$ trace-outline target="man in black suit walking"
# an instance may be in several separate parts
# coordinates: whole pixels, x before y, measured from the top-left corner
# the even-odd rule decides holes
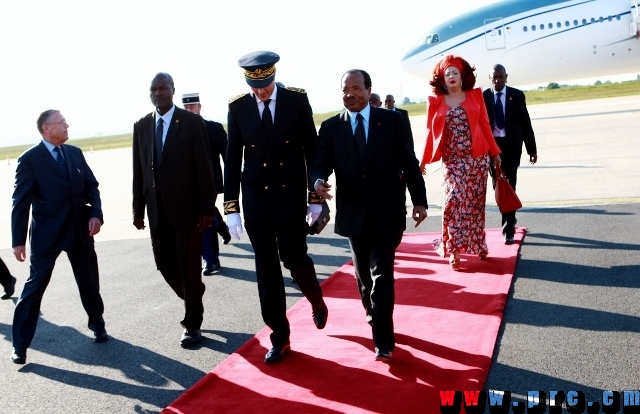
[[[133,142],[133,225],[140,230],[145,228],[144,216],[146,207],[156,267],[179,298],[184,299],[185,313],[181,323],[184,329],[180,343],[183,348],[196,346],[201,340],[201,328],[204,310],[202,298],[205,290],[201,273],[201,232],[213,226],[216,192],[205,125],[202,117],[177,107],[172,103],[175,89],[172,77],[165,73],[158,73],[151,82],[150,97],[156,110],[134,123]]]
[[[515,191],[517,180],[517,170],[520,164],[523,141],[529,156],[529,160],[532,166],[537,162],[537,151],[535,137],[526,105],[526,99],[524,93],[518,89],[506,86],[508,76],[505,69],[502,65],[498,64],[493,67],[493,71],[490,77],[494,87],[487,89],[483,92],[485,104],[496,142],[500,148],[502,161],[501,168]],[[502,227],[505,244],[514,244],[516,217],[516,211],[506,213],[502,213]],[[493,187],[495,188],[496,178],[493,166],[491,166]]]
[[[315,222],[321,211],[321,205],[307,206],[307,192],[308,186],[307,165],[311,163],[315,149],[316,131],[308,98],[304,90],[290,87],[278,87],[275,82],[275,64],[280,57],[272,52],[254,52],[241,57],[238,63],[245,71],[245,79],[252,91],[233,98],[229,103],[228,122],[228,142],[224,173],[225,177],[224,208],[230,233],[239,239],[243,230],[239,198],[242,191],[245,224],[255,255],[257,281],[263,320],[273,331],[271,335],[272,348],[265,356],[266,363],[278,362],[290,349],[290,327],[286,315],[286,301],[283,276],[280,264],[280,259],[312,306],[312,318],[318,330],[324,328],[328,313],[312,260],[307,254],[305,214],[310,224]]]
[[[385,107],[390,110],[398,112],[401,114],[411,137],[413,139],[410,120],[409,116],[408,111],[403,109],[395,107],[395,100],[393,95],[387,94],[385,100]]]
[[[29,214],[31,209],[30,240],[30,274],[16,305],[13,322],[13,353],[10,360],[20,365],[26,363],[26,353],[35,333],[42,297],[50,280],[57,257],[65,250],[71,263],[83,306],[88,316],[88,327],[94,332],[94,342],[105,342],[108,338],[103,317],[104,308],[99,289],[99,274],[93,236],[100,231],[103,220],[98,183],[79,148],[64,144],[68,139],[68,124],[59,110],[47,110],[38,117],[37,126],[44,140],[20,155],[17,166],[12,209],[12,238],[13,252],[17,260],[23,262],[26,258],[26,242],[29,224]]]
[[[387,361],[391,358],[395,345],[393,322],[394,296],[394,268],[395,250],[400,243],[406,224],[404,184],[400,174],[402,170],[414,205],[412,216],[418,226],[427,216],[427,200],[424,182],[406,126],[400,114],[369,105],[369,96],[371,92],[371,78],[365,70],[353,69],[344,74],[342,80],[345,111],[323,122],[319,132],[317,154],[309,175],[319,197],[331,199],[330,186],[326,181],[331,174],[335,173],[337,191],[335,233],[349,238],[359,291],[371,327],[377,360]]]
[[[216,207],[213,227],[202,232],[202,257],[205,263],[201,273],[205,276],[209,276],[220,269],[218,234],[223,237],[224,244],[228,244],[231,238],[229,231],[218,209]],[[223,193],[223,180],[220,159],[225,157],[227,142],[227,135],[222,124],[208,120],[204,120],[207,132],[211,154],[211,160],[214,174],[216,193],[219,194]],[[182,101],[185,110],[200,115],[202,106],[200,102],[199,93],[182,94]]]

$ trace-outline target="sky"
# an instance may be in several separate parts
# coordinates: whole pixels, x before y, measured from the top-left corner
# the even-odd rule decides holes
[[[0,110],[4,121],[0,131],[0,146],[36,143],[41,139],[35,124],[38,114],[47,109],[59,109],[69,124],[69,139],[129,133],[135,121],[153,110],[148,92],[151,81],[158,71],[172,74],[176,86],[174,101],[180,107],[182,93],[200,93],[204,118],[225,123],[229,98],[250,91],[236,62],[244,54],[258,50],[272,50],[281,56],[275,78],[286,85],[306,89],[314,112],[342,109],[340,78],[346,69],[359,68],[368,71],[372,78],[372,91],[382,95],[393,94],[398,104],[407,96],[413,101],[423,101],[430,92],[426,80],[407,74],[400,69],[400,59],[434,24],[490,3],[496,0],[458,0],[454,2],[408,1],[326,0],[314,2],[283,0],[206,1],[116,0],[101,3],[71,0],[49,1],[35,0],[3,4],[0,19],[0,75],[4,81]]]

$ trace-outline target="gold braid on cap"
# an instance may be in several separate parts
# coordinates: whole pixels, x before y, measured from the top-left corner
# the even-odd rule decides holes
[[[263,69],[259,68],[252,71],[248,70],[245,70],[245,77],[249,79],[256,80],[266,79],[267,78],[275,74],[275,65],[269,68],[265,69]]]

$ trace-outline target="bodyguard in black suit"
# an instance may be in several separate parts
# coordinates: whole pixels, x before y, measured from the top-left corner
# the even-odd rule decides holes
[[[403,109],[395,107],[395,100],[393,95],[387,94],[385,100],[385,107],[390,110],[398,112],[403,116],[403,119],[408,129],[410,135],[413,141],[413,138],[409,116],[408,111]]]
[[[485,104],[496,142],[500,148],[502,161],[501,168],[515,191],[517,180],[517,170],[520,164],[523,141],[532,166],[537,162],[537,151],[535,137],[526,105],[526,99],[524,93],[516,88],[506,87],[507,75],[505,68],[498,64],[493,67],[493,72],[490,78],[495,87],[487,89],[483,92]],[[514,239],[516,216],[516,212],[502,213],[502,225],[505,244],[512,244]],[[495,171],[491,165],[494,189],[496,180]]]
[[[103,221],[98,183],[79,148],[64,144],[68,138],[68,125],[60,112],[56,110],[48,110],[41,114],[37,122],[38,129],[44,140],[21,155],[18,160],[12,207],[12,242],[14,256],[21,262],[26,259],[26,241],[31,209],[30,238],[30,273],[16,306],[12,327],[14,351],[11,358],[14,363],[24,364],[26,360],[26,350],[30,345],[36,329],[42,297],[51,277],[56,260],[62,251],[66,252],[71,263],[83,306],[88,316],[88,326],[94,333],[94,342],[103,342],[108,339],[103,318],[104,305],[99,290],[99,274],[93,236],[99,232]]]
[[[220,269],[218,234],[222,236],[225,244],[229,243],[231,237],[227,227],[218,209],[215,207],[215,214],[212,228],[202,231],[202,257],[205,263],[202,272],[203,275],[208,276]],[[207,132],[211,154],[210,154],[214,175],[215,188],[217,194],[223,193],[223,179],[220,161],[225,156],[227,143],[227,135],[222,124],[208,120],[204,120]],[[182,102],[185,110],[200,115],[202,105],[198,93],[182,94]]]
[[[247,231],[255,253],[256,273],[263,320],[273,331],[271,335],[272,348],[265,356],[265,362],[278,362],[290,348],[290,327],[286,315],[286,301],[283,276],[280,264],[280,259],[312,306],[312,318],[318,330],[324,328],[328,313],[316,275],[313,261],[307,254],[305,215],[310,215],[312,224],[321,212],[320,205],[307,208],[307,165],[312,160],[315,148],[316,132],[311,109],[306,93],[301,89],[276,87],[275,81],[275,64],[280,57],[272,52],[254,52],[242,57],[237,64],[245,69],[245,78],[253,93],[236,96],[229,104],[228,123],[228,142],[224,173],[225,177],[224,208],[230,233],[239,239],[242,230],[239,197],[242,188],[242,206]]]
[[[215,210],[216,193],[208,143],[204,121],[200,116],[176,107],[173,102],[175,88],[172,77],[165,73],[159,73],[152,80],[150,90],[150,98],[156,110],[134,123],[133,142],[133,225],[140,230],[145,229],[144,216],[146,207],[154,256],[157,268],[178,297],[184,300],[185,312],[181,324],[185,328],[180,343],[185,348],[197,345],[201,340],[201,328],[204,310],[202,298],[205,290],[201,274],[201,231],[212,227]]]
[[[412,214],[417,226],[427,217],[427,202],[425,186],[408,132],[401,115],[395,112],[370,106],[371,80],[367,72],[355,69],[345,73],[342,80],[345,111],[323,122],[319,132],[316,158],[310,172],[318,196],[330,199],[329,191],[331,187],[325,180],[335,172],[336,184],[336,212],[335,233],[349,238],[359,291],[372,332],[377,360],[389,360],[395,345],[393,322],[394,296],[394,268],[395,250],[401,241],[406,225],[404,185],[398,172],[403,171],[414,207]]]

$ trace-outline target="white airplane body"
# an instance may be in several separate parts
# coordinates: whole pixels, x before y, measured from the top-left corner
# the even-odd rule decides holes
[[[493,66],[498,63],[504,65],[510,75],[509,80],[516,84],[529,85],[640,72],[640,24],[638,0],[504,0],[459,16],[436,26],[402,58],[401,66],[404,71],[423,78],[431,78],[434,66],[443,57],[449,54],[459,55],[475,66],[479,75],[489,74]]]

